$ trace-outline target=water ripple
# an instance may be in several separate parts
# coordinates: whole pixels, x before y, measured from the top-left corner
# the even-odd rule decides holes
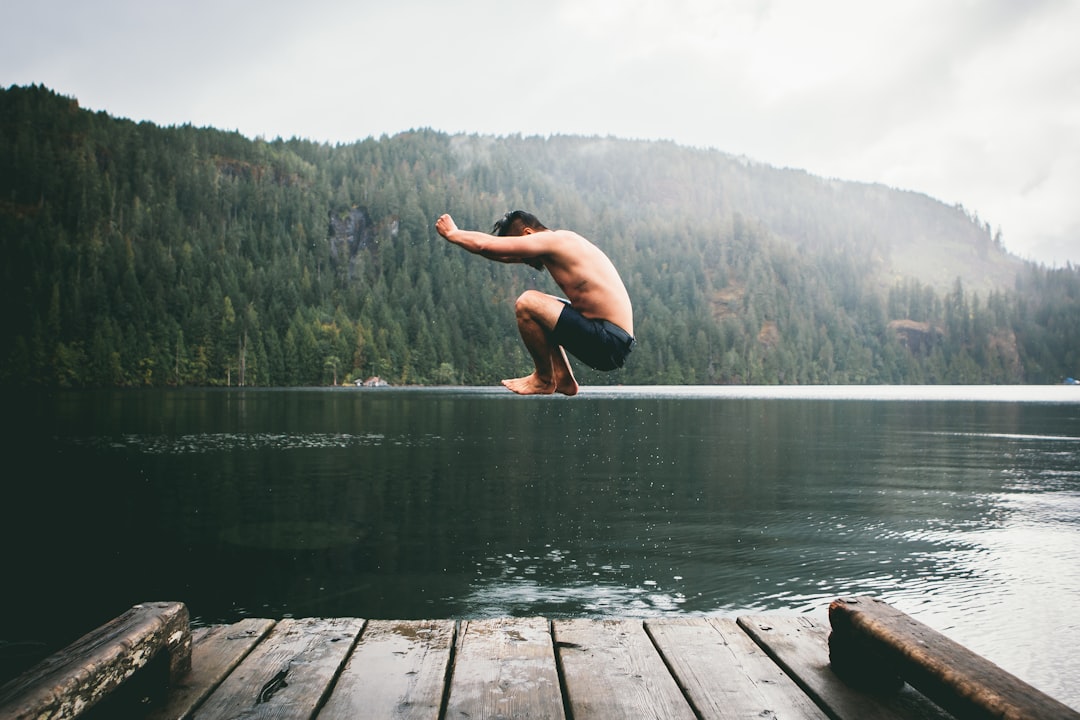
[[[532,555],[525,551],[490,556],[476,564],[476,577],[470,585],[470,592],[459,601],[471,613],[477,612],[486,617],[529,614],[541,614],[549,616],[642,617],[658,616],[680,611],[687,599],[682,590],[683,576],[661,576],[641,571],[625,563],[607,563],[592,556],[578,561],[567,551],[549,547],[544,554]]]
[[[181,435],[152,435],[128,434],[116,437],[106,436],[94,436],[70,439],[73,444],[100,450],[129,450],[152,455],[179,455],[242,451],[283,450],[308,450],[343,449],[359,447],[389,446],[427,447],[441,443],[445,440],[438,435],[398,436],[390,437],[380,433],[351,434],[347,433],[204,433]]]

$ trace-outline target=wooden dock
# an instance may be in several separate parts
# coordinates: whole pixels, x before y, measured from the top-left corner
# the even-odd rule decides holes
[[[804,616],[682,617],[625,620],[514,618],[475,620],[252,619],[184,632],[188,612],[181,603],[142,604],[0,689],[0,718],[75,717],[89,709],[90,717],[203,718],[411,718],[471,720],[486,718],[568,718],[574,720],[633,718],[744,718],[870,720],[958,717],[1080,718],[1080,714],[1044,695],[886,605],[862,598],[833,602],[831,626]],[[915,658],[887,657],[888,632],[906,633],[913,628],[920,633]],[[934,677],[911,679],[935,697],[935,702],[897,677],[914,677],[906,662]],[[830,634],[833,650],[853,672],[843,681],[830,663]],[[942,681],[932,669],[944,657],[951,665]],[[1005,690],[988,697],[983,677]],[[953,655],[935,656],[939,637]],[[865,669],[881,665],[876,682]]]

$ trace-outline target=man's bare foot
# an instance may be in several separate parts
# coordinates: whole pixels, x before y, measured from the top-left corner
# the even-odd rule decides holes
[[[579,386],[573,376],[571,376],[558,382],[555,389],[560,393],[567,396],[573,396],[577,394],[579,390]]]
[[[553,373],[556,391],[567,396],[572,396],[577,394],[579,390],[579,386],[574,376],[567,359],[565,351],[562,347],[558,347],[558,351],[561,356],[561,362],[556,361],[552,363]]]
[[[502,384],[510,390],[518,394],[526,395],[539,394],[553,394],[557,388],[554,382],[542,380],[534,373],[528,376],[519,378],[502,380]]]

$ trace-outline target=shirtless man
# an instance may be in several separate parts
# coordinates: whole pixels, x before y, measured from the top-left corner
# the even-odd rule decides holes
[[[526,291],[517,299],[515,307],[518,329],[535,365],[534,373],[524,377],[504,380],[502,384],[517,394],[552,394],[576,395],[579,388],[567,359],[566,350],[593,368],[606,371],[621,367],[634,344],[632,306],[622,280],[608,257],[597,247],[577,233],[566,230],[549,230],[532,214],[519,210],[508,213],[496,223],[491,234],[459,229],[450,215],[444,214],[436,222],[435,228],[446,240],[471,252],[499,262],[527,264],[541,270],[546,268],[568,300],[533,290]]]

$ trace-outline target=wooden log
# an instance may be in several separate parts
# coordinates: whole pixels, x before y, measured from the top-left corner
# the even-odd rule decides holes
[[[677,618],[646,621],[646,627],[701,717],[706,720],[733,718],[803,718],[807,720],[828,720],[826,716],[758,645],[739,627],[734,619],[714,617],[710,618]]]
[[[327,703],[319,712],[319,720],[331,720],[366,717],[417,720],[437,720],[441,709],[455,631],[455,623],[450,620],[426,621],[385,621],[368,621],[358,644],[341,674]]]
[[[276,625],[274,620],[248,618],[233,624],[201,628],[193,633],[191,672],[172,685],[167,702],[152,710],[146,720],[161,720],[187,718],[269,632]]]
[[[482,720],[490,718],[551,718],[560,720],[565,717],[549,622],[542,617],[461,621],[445,717],[449,720]]]
[[[889,693],[864,692],[853,688],[840,679],[831,668],[828,649],[829,624],[803,616],[760,615],[738,617],[738,624],[803,690],[811,698],[832,717],[865,720],[951,720],[951,716],[908,685]]]
[[[73,718],[98,703],[122,684],[153,661],[165,660],[168,665],[167,681],[171,682],[189,672],[191,659],[191,639],[188,610],[182,602],[142,603],[86,635],[0,688],[0,719],[47,718]]]
[[[606,720],[650,718],[680,720],[693,720],[695,715],[647,634],[641,620],[600,620],[575,619],[554,621],[553,625],[555,642],[563,673],[570,714],[576,720]]]
[[[1043,693],[989,661],[885,603],[869,596],[836,600],[830,605],[829,614],[832,631],[830,639],[830,658],[842,667],[876,663],[882,664],[884,673],[898,675],[954,715],[975,720],[1080,720],[1080,713]]]
[[[321,704],[363,627],[364,621],[356,618],[311,619],[288,619],[280,621],[194,713],[195,718],[288,718],[292,720],[311,719]]]

